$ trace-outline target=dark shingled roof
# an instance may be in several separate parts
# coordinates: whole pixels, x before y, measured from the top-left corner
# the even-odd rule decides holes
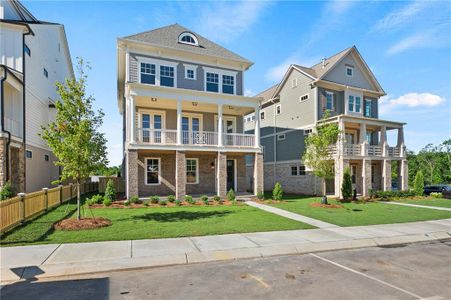
[[[234,53],[194,32],[178,24],[171,25],[148,31],[124,37],[122,39],[153,44],[169,48],[200,54],[212,56],[225,59],[229,59],[243,62],[249,64],[253,63],[239,55]],[[178,42],[179,35],[185,32],[193,33],[198,39],[199,46],[190,45]]]

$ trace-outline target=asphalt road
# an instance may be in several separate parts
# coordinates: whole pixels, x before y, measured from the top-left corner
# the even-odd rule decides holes
[[[1,299],[31,299],[35,300],[46,299],[213,299],[362,299],[414,299],[429,298],[430,300],[451,299],[451,240],[447,241],[405,245],[393,247],[380,247],[309,254],[209,263],[92,275],[60,278],[44,281],[34,281],[17,283],[3,287],[0,291]]]

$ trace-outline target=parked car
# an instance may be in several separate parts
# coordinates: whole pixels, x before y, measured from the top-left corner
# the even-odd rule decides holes
[[[451,199],[451,186],[445,186],[443,190],[442,191],[443,198]]]
[[[443,185],[428,185],[424,187],[424,194],[426,195],[430,195],[432,192],[441,193],[449,186]]]

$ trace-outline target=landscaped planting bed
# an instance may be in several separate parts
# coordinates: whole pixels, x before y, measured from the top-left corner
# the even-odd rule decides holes
[[[439,198],[428,197],[418,196],[420,197],[408,198],[395,198],[390,200],[392,201],[413,204],[431,206],[442,207],[447,208],[451,208],[451,199]]]

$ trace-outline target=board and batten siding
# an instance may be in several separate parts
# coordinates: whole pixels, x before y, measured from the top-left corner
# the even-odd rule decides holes
[[[139,82],[139,74],[140,72],[138,64],[139,58],[143,58],[154,59],[161,61],[165,61],[177,64],[176,77],[177,75],[177,88],[189,89],[193,90],[204,91],[204,67],[218,70],[218,72],[222,71],[236,72],[236,95],[243,95],[243,72],[241,71],[234,70],[199,64],[184,61],[158,57],[147,55],[132,53],[130,53],[129,66],[129,82]],[[196,71],[196,79],[194,80],[185,78],[185,67],[184,65],[197,66]]]

